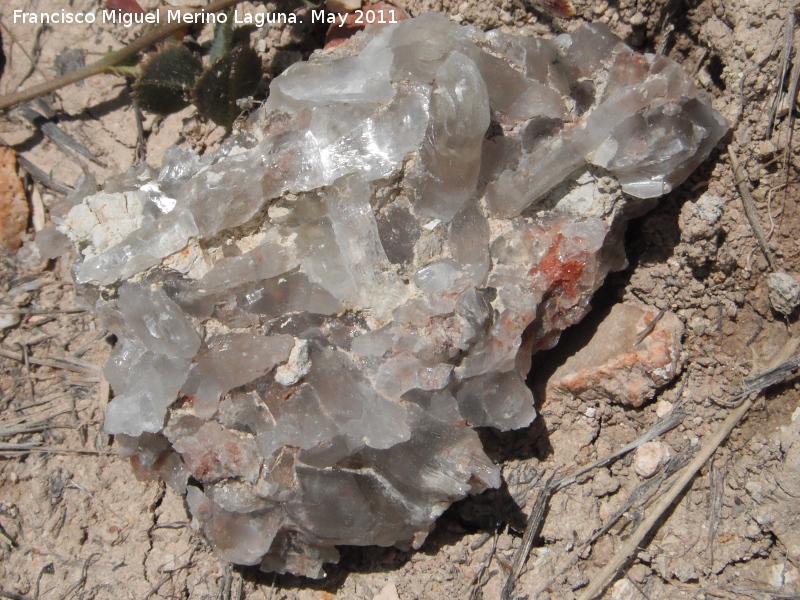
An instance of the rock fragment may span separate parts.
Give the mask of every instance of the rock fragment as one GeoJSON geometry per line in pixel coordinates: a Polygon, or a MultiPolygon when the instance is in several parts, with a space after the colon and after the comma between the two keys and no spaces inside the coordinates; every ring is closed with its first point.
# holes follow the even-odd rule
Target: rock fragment
{"type": "Polygon", "coordinates": [[[30,210],[22,182],[17,174],[16,152],[12,148],[0,147],[0,245],[11,250],[18,250],[22,244],[21,235],[26,229],[30,210]]]}
{"type": "Polygon", "coordinates": [[[602,321],[588,344],[568,359],[550,378],[546,391],[548,403],[574,397],[587,402],[608,400],[638,407],[653,396],[656,390],[672,380],[681,369],[681,340],[685,327],[674,313],[664,313],[647,336],[636,345],[637,338],[657,316],[656,311],[643,309],[634,304],[619,304],[614,306],[607,317],[602,321]]]}
{"type": "Polygon", "coordinates": [[[344,13],[353,12],[361,8],[362,4],[362,0],[326,0],[326,10],[335,13],[344,13]]]}
{"type": "Polygon", "coordinates": [[[633,468],[638,475],[644,478],[648,478],[652,476],[664,465],[668,462],[672,455],[668,446],[660,441],[650,441],[641,445],[634,453],[633,468]]]}
{"type": "Polygon", "coordinates": [[[679,224],[681,232],[681,241],[685,243],[680,247],[689,264],[695,267],[702,267],[716,256],[719,242],[720,222],[722,216],[724,201],[716,195],[705,193],[695,202],[688,202],[682,207],[679,224]]]}
{"type": "Polygon", "coordinates": [[[767,277],[767,283],[769,290],[769,298],[773,308],[778,312],[786,316],[791,315],[800,304],[800,283],[797,279],[786,273],[780,272],[770,273],[767,277]]]}
{"type": "MultiPolygon", "coordinates": [[[[586,316],[592,295],[610,271],[625,266],[621,248],[624,219],[644,208],[640,199],[658,196],[681,182],[707,155],[728,127],[677,65],[665,57],[636,54],[602,25],[590,25],[548,41],[456,26],[441,15],[429,14],[394,24],[368,28],[340,46],[293,66],[272,82],[269,98],[244,128],[204,158],[176,148],[167,152],[160,171],[142,165],[92,191],[55,225],[77,248],[73,275],[94,311],[119,341],[104,371],[115,393],[105,421],[139,476],[162,478],[186,497],[194,521],[224,560],[313,577],[324,576],[323,563],[338,561],[337,544],[419,547],[442,511],[459,498],[500,485],[500,471],[485,454],[475,428],[517,429],[528,426],[536,416],[533,394],[525,384],[533,352],[554,346],[563,330],[586,316]],[[626,196],[596,181],[602,170],[618,178],[626,196]]],[[[561,394],[587,394],[638,405],[679,369],[680,324],[668,313],[635,349],[634,339],[656,313],[626,306],[608,324],[613,349],[591,349],[588,360],[557,380],[561,394]]],[[[614,493],[615,481],[597,482],[597,494],[614,493]]]]}

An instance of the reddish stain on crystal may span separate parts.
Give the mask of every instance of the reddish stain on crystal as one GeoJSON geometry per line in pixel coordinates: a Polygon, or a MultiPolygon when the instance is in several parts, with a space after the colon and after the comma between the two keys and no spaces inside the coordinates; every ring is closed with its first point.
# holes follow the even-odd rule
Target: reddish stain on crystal
{"type": "Polygon", "coordinates": [[[548,283],[547,290],[552,291],[559,287],[567,296],[575,296],[578,282],[586,265],[583,253],[565,259],[562,255],[560,247],[564,239],[563,234],[558,233],[540,262],[529,270],[528,275],[532,277],[540,273],[548,283]]]}

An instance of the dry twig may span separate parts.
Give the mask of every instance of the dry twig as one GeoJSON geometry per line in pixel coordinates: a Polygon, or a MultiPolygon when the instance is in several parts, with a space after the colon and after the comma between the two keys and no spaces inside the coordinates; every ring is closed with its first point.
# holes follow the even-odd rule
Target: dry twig
{"type": "Polygon", "coordinates": [[[471,583],[472,590],[470,594],[470,600],[477,600],[481,589],[486,582],[483,579],[484,574],[488,571],[496,551],[500,533],[500,528],[498,527],[492,537],[492,544],[486,559],[480,567],[477,574],[476,574],[471,583]]]}
{"type": "Polygon", "coordinates": [[[772,600],[800,600],[800,594],[794,592],[777,590],[773,588],[756,587],[748,586],[732,586],[723,589],[738,594],[747,594],[759,598],[766,597],[772,600]]]}
{"type": "Polygon", "coordinates": [[[661,309],[657,314],[645,327],[637,336],[635,341],[633,345],[635,347],[639,345],[644,339],[652,333],[658,323],[663,317],[665,313],[665,309],[661,309]]]}
{"type": "Polygon", "coordinates": [[[714,542],[716,538],[717,529],[721,519],[724,495],[724,483],[727,467],[727,462],[721,467],[718,466],[718,461],[714,459],[709,470],[709,477],[712,494],[709,519],[709,523],[708,546],[710,567],[713,568],[714,558],[714,542]]]}
{"type": "MultiPolygon", "coordinates": [[[[31,364],[59,369],[68,370],[84,374],[96,375],[100,372],[100,368],[88,362],[66,356],[64,357],[47,357],[43,358],[27,357],[27,361],[31,364]]],[[[25,354],[18,354],[6,348],[0,347],[0,356],[25,363],[26,359],[25,354]]]]}
{"type": "Polygon", "coordinates": [[[515,554],[510,572],[501,593],[502,600],[510,600],[518,579],[526,562],[534,540],[541,528],[546,510],[548,500],[556,488],[552,483],[556,472],[554,471],[541,488],[533,505],[521,543],[515,554]]]}
{"type": "Polygon", "coordinates": [[[795,23],[794,12],[790,9],[784,27],[784,39],[778,76],[775,87],[776,90],[769,116],[767,131],[767,139],[771,138],[777,113],[782,100],[782,92],[784,83],[787,77],[792,45],[795,23]]]}
{"type": "Polygon", "coordinates": [[[0,443],[0,456],[8,456],[17,457],[35,453],[50,454],[66,454],[89,455],[112,456],[119,456],[115,453],[86,449],[75,449],[52,446],[42,446],[35,443],[0,443]]]}
{"type": "Polygon", "coordinates": [[[788,113],[786,126],[788,130],[786,148],[784,154],[784,169],[786,182],[788,183],[790,162],[790,158],[792,154],[792,145],[794,130],[794,121],[795,123],[794,110],[795,104],[797,100],[798,87],[800,84],[800,40],[798,40],[798,46],[795,52],[795,61],[793,65],[790,80],[790,87],[787,96],[788,113]]]}
{"type": "Polygon", "coordinates": [[[65,195],[72,192],[73,188],[64,183],[54,179],[42,169],[30,162],[27,158],[22,155],[17,155],[17,160],[21,168],[25,170],[32,178],[48,188],[65,195]]]}
{"type": "Polygon", "coordinates": [[[746,216],[750,224],[757,241],[762,251],[766,257],[770,267],[774,271],[776,268],[776,263],[773,255],[768,245],[765,234],[757,215],[754,202],[746,183],[746,177],[742,176],[738,159],[732,148],[728,145],[728,151],[734,176],[734,180],[739,190],[746,216]]]}
{"type": "Polygon", "coordinates": [[[616,451],[581,468],[572,475],[563,477],[556,482],[553,487],[558,490],[560,490],[574,483],[582,475],[594,469],[606,466],[625,454],[634,450],[643,444],[669,431],[681,423],[689,413],[680,409],[680,405],[676,407],[657,421],[650,429],[630,443],[616,451]]]}
{"type": "Polygon", "coordinates": [[[685,466],[695,450],[691,446],[687,446],[667,463],[655,476],[639,485],[633,490],[625,501],[600,529],[596,531],[573,548],[571,558],[563,565],[557,571],[548,581],[543,584],[533,596],[535,597],[553,584],[583,556],[586,549],[613,528],[616,524],[629,510],[643,507],[658,491],[666,480],[676,472],[685,466]]]}
{"type": "MultiPolygon", "coordinates": [[[[74,151],[98,165],[105,166],[91,151],[79,142],[67,134],[56,124],[37,111],[27,104],[24,104],[18,108],[21,115],[33,125],[40,129],[43,135],[52,141],[62,153],[75,161],[74,151]]],[[[82,164],[78,160],[77,164],[82,164]]]]}
{"type": "Polygon", "coordinates": [[[3,591],[5,590],[0,590],[0,597],[9,599],[10,600],[31,600],[29,597],[11,592],[3,591]]]}
{"type": "Polygon", "coordinates": [[[618,571],[625,563],[638,549],[640,543],[694,477],[697,472],[707,461],[747,412],[754,402],[754,398],[748,398],[742,405],[731,413],[711,439],[697,454],[688,466],[676,478],[673,484],[630,537],[625,542],[609,563],[595,577],[578,600],[591,600],[604,590],[618,571]]]}

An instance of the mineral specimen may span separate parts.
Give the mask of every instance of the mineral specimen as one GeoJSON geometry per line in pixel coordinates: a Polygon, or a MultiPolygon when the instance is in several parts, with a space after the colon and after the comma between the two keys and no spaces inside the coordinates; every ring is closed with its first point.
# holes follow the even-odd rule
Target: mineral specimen
{"type": "MultiPolygon", "coordinates": [[[[339,544],[420,546],[439,515],[455,500],[500,484],[500,472],[483,451],[474,427],[524,428],[535,418],[533,397],[525,382],[532,352],[554,345],[563,329],[585,316],[591,297],[609,271],[625,266],[620,237],[626,220],[652,207],[652,199],[677,186],[704,160],[728,127],[678,66],[666,57],[634,53],[602,25],[590,25],[548,41],[456,26],[441,15],[429,14],[392,25],[369,28],[341,45],[293,66],[272,82],[268,101],[240,132],[206,157],[172,148],[159,171],[142,165],[106,182],[103,191],[75,197],[71,209],[53,220],[78,250],[73,277],[94,311],[119,340],[104,370],[116,396],[107,407],[105,426],[141,476],[160,477],[185,496],[193,518],[225,561],[318,577],[324,563],[337,561],[339,544]]],[[[43,255],[57,253],[53,234],[43,238],[43,255]]]]}

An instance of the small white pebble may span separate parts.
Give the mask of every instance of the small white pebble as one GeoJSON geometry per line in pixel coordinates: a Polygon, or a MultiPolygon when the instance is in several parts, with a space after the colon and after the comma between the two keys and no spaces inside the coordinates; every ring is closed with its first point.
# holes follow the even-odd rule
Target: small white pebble
{"type": "Polygon", "coordinates": [[[791,422],[795,422],[799,417],[800,419],[800,406],[798,406],[794,411],[791,416],[791,422]]]}
{"type": "Polygon", "coordinates": [[[591,419],[595,418],[595,417],[597,413],[597,409],[593,407],[588,407],[585,412],[586,417],[591,419]]]}
{"type": "Polygon", "coordinates": [[[668,461],[671,457],[671,453],[669,447],[661,441],[651,441],[642,445],[636,450],[633,465],[634,471],[640,476],[646,478],[650,477],[656,473],[660,467],[668,461]]]}
{"type": "Polygon", "coordinates": [[[636,590],[632,583],[627,579],[619,579],[612,587],[610,591],[612,600],[630,600],[636,596],[636,590]]]}
{"type": "Polygon", "coordinates": [[[702,424],[704,420],[703,419],[703,418],[698,416],[693,419],[693,423],[698,426],[702,424]]]}
{"type": "Polygon", "coordinates": [[[670,412],[673,408],[673,404],[665,400],[660,400],[655,404],[655,409],[656,415],[660,418],[664,416],[670,412]]]}
{"type": "Polygon", "coordinates": [[[767,570],[767,574],[765,578],[770,586],[776,588],[780,588],[784,586],[784,572],[786,568],[786,564],[777,564],[772,566],[767,570]]]}
{"type": "Polygon", "coordinates": [[[748,481],[744,486],[745,490],[757,501],[761,499],[763,490],[761,483],[754,481],[748,481]]]}
{"type": "Polygon", "coordinates": [[[328,11],[336,13],[353,12],[361,8],[362,4],[361,0],[328,0],[326,4],[326,8],[328,11]]]}
{"type": "Polygon", "coordinates": [[[630,19],[629,23],[633,26],[639,26],[645,23],[646,19],[644,15],[640,12],[633,15],[630,19]]]}
{"type": "Polygon", "coordinates": [[[19,476],[13,471],[8,474],[8,479],[11,484],[16,484],[19,480],[19,476]]]}
{"type": "Polygon", "coordinates": [[[713,79],[711,75],[707,69],[704,66],[697,74],[697,78],[699,82],[702,86],[706,88],[710,87],[713,83],[713,79]]]}
{"type": "Polygon", "coordinates": [[[395,584],[390,581],[384,587],[377,595],[373,597],[373,600],[399,600],[399,595],[395,584]]]}

